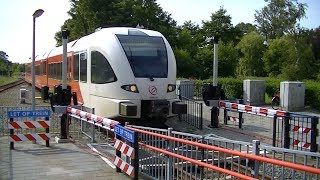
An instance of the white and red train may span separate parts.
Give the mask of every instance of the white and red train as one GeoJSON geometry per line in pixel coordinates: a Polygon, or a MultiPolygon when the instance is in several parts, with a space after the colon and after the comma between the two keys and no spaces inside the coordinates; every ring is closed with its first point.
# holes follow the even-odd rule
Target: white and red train
{"type": "MultiPolygon", "coordinates": [[[[155,31],[135,28],[113,27],[115,28],[105,28],[67,44],[67,83],[71,88],[71,92],[77,92],[78,102],[88,107],[95,108],[95,114],[109,118],[133,118],[156,117],[163,119],[175,115],[175,113],[185,113],[186,107],[177,99],[176,92],[176,63],[173,51],[170,45],[164,36],[160,33],[155,31]]],[[[51,91],[55,85],[61,84],[62,58],[62,46],[53,49],[42,56],[37,56],[35,63],[35,84],[38,89],[47,85],[51,91]]],[[[31,62],[27,66],[25,80],[31,83],[31,62]]]]}

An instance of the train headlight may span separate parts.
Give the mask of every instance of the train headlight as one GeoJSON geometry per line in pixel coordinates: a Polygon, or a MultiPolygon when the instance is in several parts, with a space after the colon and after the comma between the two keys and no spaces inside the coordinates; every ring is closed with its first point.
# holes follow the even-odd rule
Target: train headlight
{"type": "Polygon", "coordinates": [[[125,90],[130,92],[139,93],[139,92],[136,85],[135,84],[132,84],[128,85],[124,85],[120,87],[125,90]]]}
{"type": "Polygon", "coordinates": [[[167,91],[167,92],[171,92],[175,91],[176,87],[176,85],[172,84],[168,84],[167,91]]]}

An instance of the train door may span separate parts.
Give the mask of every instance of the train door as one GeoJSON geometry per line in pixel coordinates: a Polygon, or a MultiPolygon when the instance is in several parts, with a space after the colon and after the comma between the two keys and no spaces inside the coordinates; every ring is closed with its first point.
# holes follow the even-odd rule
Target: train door
{"type": "Polygon", "coordinates": [[[76,81],[78,81],[79,85],[80,92],[76,94],[79,94],[79,102],[86,105],[89,105],[89,95],[88,97],[89,91],[88,76],[88,56],[86,51],[80,51],[82,52],[77,52],[74,54],[73,73],[73,79],[76,81]]]}

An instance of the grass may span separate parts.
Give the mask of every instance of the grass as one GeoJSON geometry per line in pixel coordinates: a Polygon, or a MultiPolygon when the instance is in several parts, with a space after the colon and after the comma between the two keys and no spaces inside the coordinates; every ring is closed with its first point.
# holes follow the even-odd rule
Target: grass
{"type": "Polygon", "coordinates": [[[4,85],[15,81],[17,80],[17,77],[15,76],[10,77],[6,76],[0,76],[0,85],[4,85]]]}

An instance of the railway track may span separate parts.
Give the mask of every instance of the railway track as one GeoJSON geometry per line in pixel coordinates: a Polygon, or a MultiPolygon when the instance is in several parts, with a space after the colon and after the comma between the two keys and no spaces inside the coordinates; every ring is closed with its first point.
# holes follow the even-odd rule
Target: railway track
{"type": "Polygon", "coordinates": [[[0,86],[0,92],[2,92],[11,88],[19,85],[25,82],[25,81],[21,79],[22,80],[18,80],[7,84],[3,85],[0,86]]]}

